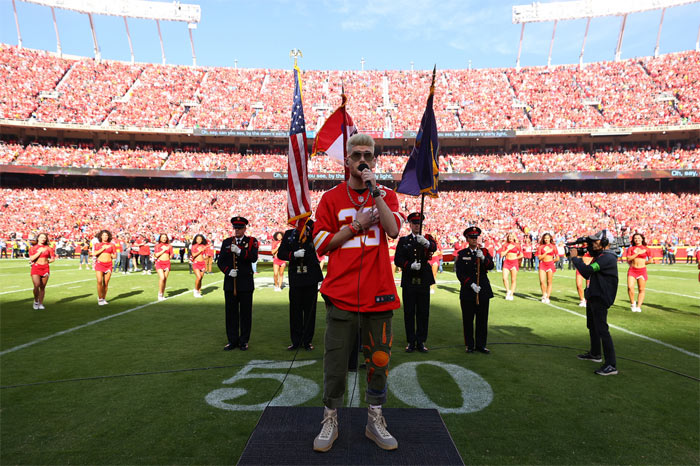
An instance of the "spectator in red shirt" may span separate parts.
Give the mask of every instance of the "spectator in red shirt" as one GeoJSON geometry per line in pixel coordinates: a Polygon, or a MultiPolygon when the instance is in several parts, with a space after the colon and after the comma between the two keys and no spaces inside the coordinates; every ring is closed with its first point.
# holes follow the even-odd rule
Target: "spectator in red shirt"
{"type": "Polygon", "coordinates": [[[147,237],[143,236],[139,243],[139,253],[141,264],[143,270],[142,274],[151,274],[151,270],[150,249],[149,241],[147,237]]]}

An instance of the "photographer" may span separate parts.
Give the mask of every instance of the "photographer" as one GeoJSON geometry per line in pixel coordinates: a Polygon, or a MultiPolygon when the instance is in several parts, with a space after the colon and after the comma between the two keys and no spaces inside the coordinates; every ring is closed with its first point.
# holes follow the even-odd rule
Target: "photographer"
{"type": "Polygon", "coordinates": [[[579,273],[586,279],[590,280],[585,290],[587,326],[590,338],[590,352],[578,355],[578,359],[601,362],[601,341],[605,362],[595,373],[604,376],[617,374],[615,353],[613,341],[607,323],[607,315],[609,307],[614,303],[618,286],[617,258],[609,249],[609,239],[605,230],[578,240],[569,246],[585,242],[589,253],[593,258],[590,264],[586,265],[582,259],[577,257],[579,253],[575,247],[570,249],[571,260],[579,273]]]}

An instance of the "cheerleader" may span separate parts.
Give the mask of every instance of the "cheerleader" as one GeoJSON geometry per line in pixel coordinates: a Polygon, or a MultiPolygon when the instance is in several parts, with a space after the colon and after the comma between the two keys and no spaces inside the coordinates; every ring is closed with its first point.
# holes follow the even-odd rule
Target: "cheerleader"
{"type": "Polygon", "coordinates": [[[278,231],[274,233],[271,247],[271,251],[273,258],[273,271],[274,291],[281,291],[284,283],[284,270],[286,266],[286,262],[278,258],[277,254],[283,237],[283,233],[278,231]]]}
{"type": "Polygon", "coordinates": [[[201,289],[203,277],[204,276],[207,262],[209,247],[206,238],[201,234],[197,234],[194,238],[191,246],[190,257],[189,257],[195,277],[195,281],[194,298],[202,298],[201,289]]]}
{"type": "Polygon", "coordinates": [[[31,266],[30,274],[33,284],[33,291],[34,297],[33,310],[41,310],[45,309],[43,302],[45,294],[45,290],[50,274],[50,269],[49,264],[55,260],[56,256],[54,250],[49,245],[48,236],[44,233],[40,233],[37,238],[37,243],[29,249],[29,258],[31,266]]]}
{"type": "Polygon", "coordinates": [[[97,241],[93,247],[93,255],[95,259],[94,268],[96,274],[98,299],[98,306],[107,305],[106,296],[108,289],[109,282],[111,278],[113,261],[115,257],[116,251],[114,244],[111,243],[112,235],[108,230],[101,230],[96,237],[97,241]]]}
{"type": "Polygon", "coordinates": [[[552,237],[548,232],[542,235],[536,254],[539,261],[539,277],[542,294],[541,302],[549,304],[552,288],[553,278],[556,268],[555,263],[558,259],[558,254],[556,245],[552,241],[552,237]]]}
{"type": "Polygon", "coordinates": [[[629,265],[627,280],[628,293],[631,305],[631,312],[642,312],[642,306],[645,295],[645,286],[648,279],[646,264],[651,258],[651,251],[647,248],[645,238],[641,233],[636,233],[632,236],[631,245],[626,252],[626,258],[629,265]],[[638,298],[635,302],[635,281],[638,287],[638,298]]]}
{"type": "Polygon", "coordinates": [[[515,233],[507,233],[505,242],[501,248],[500,253],[503,258],[502,275],[504,286],[506,290],[505,300],[513,300],[514,293],[516,289],[517,281],[517,276],[521,259],[524,257],[521,248],[516,242],[515,233]]]}
{"type": "MultiPolygon", "coordinates": [[[[577,291],[580,299],[579,307],[586,308],[586,301],[584,292],[585,288],[586,281],[576,268],[575,278],[577,291]]],[[[586,251],[581,257],[584,264],[589,265],[592,261],[592,257],[589,252],[586,251]]]]}
{"type": "Polygon", "coordinates": [[[392,275],[393,277],[396,273],[397,268],[394,262],[394,261],[396,250],[398,240],[396,239],[391,239],[390,237],[389,242],[389,254],[390,266],[392,271],[392,275]]]}
{"type": "Polygon", "coordinates": [[[164,293],[166,286],[168,277],[171,267],[171,262],[170,260],[173,254],[173,248],[167,234],[161,233],[154,248],[155,267],[159,278],[159,286],[158,301],[162,301],[165,300],[164,293]]]}
{"type": "Polygon", "coordinates": [[[441,262],[443,258],[443,253],[440,240],[435,236],[435,241],[437,248],[428,262],[431,267],[432,273],[434,278],[434,282],[430,288],[430,294],[434,294],[435,292],[437,281],[437,275],[441,262]]]}

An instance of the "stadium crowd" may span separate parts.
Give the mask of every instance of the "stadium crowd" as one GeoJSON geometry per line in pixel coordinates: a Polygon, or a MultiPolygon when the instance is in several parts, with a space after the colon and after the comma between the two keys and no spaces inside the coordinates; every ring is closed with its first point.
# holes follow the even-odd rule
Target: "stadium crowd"
{"type": "MultiPolygon", "coordinates": [[[[133,149],[120,145],[104,146],[96,150],[92,144],[81,142],[52,145],[41,145],[34,143],[24,146],[12,141],[0,141],[0,164],[5,165],[144,169],[156,170],[243,171],[287,172],[288,155],[283,149],[248,152],[244,155],[225,148],[202,150],[193,146],[170,151],[163,146],[145,145],[133,149]]],[[[658,169],[700,169],[700,147],[691,146],[670,148],[646,146],[604,147],[592,153],[576,148],[551,147],[544,150],[533,149],[507,153],[499,152],[469,153],[450,148],[440,159],[440,171],[444,173],[510,173],[588,171],[634,171],[658,169]]],[[[402,173],[407,161],[407,152],[389,151],[378,158],[378,171],[385,173],[402,173]]],[[[324,156],[312,157],[309,165],[311,173],[342,173],[344,169],[324,156]]]]}
{"type": "MultiPolygon", "coordinates": [[[[119,62],[61,58],[52,53],[36,51],[0,44],[0,78],[5,83],[0,90],[0,118],[49,122],[101,125],[124,125],[148,128],[216,128],[284,131],[288,129],[293,87],[290,70],[276,69],[238,69],[149,64],[132,65],[119,62]]],[[[700,52],[690,51],[651,58],[592,63],[583,66],[528,67],[519,69],[437,70],[434,108],[438,124],[441,131],[491,129],[550,128],[557,129],[678,124],[696,122],[700,107],[700,92],[697,85],[700,69],[700,52]]],[[[348,109],[358,128],[364,131],[396,131],[417,130],[428,93],[431,76],[429,71],[362,70],[348,71],[311,71],[303,72],[304,103],[307,129],[315,130],[339,103],[342,85],[348,97],[348,109]]]]}
{"type": "MultiPolygon", "coordinates": [[[[250,220],[249,232],[265,243],[269,243],[274,232],[286,230],[286,191],[278,190],[49,189],[5,189],[1,190],[0,219],[0,238],[26,237],[44,230],[54,239],[63,238],[73,240],[91,236],[101,229],[107,229],[116,234],[144,235],[152,238],[162,231],[177,239],[186,240],[201,232],[219,242],[231,234],[229,220],[232,215],[241,215],[250,220]]],[[[463,240],[462,232],[466,224],[480,224],[486,240],[501,241],[508,232],[531,236],[534,240],[549,231],[557,242],[605,228],[616,231],[623,225],[644,234],[649,244],[668,242],[697,245],[700,241],[700,195],[664,193],[536,192],[442,191],[438,199],[427,199],[425,207],[426,217],[425,230],[435,236],[443,249],[463,240]],[[548,215],[542,216],[542,206],[546,206],[548,215]]],[[[402,211],[406,214],[420,209],[420,198],[399,195],[402,211]]],[[[323,192],[311,191],[314,210],[323,192]]]]}

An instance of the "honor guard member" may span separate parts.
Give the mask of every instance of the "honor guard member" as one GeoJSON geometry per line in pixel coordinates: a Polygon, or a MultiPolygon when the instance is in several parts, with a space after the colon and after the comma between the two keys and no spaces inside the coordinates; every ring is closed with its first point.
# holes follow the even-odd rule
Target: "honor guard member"
{"type": "Polygon", "coordinates": [[[456,259],[455,270],[458,279],[461,285],[460,294],[460,304],[462,313],[465,344],[467,353],[471,353],[475,350],[488,355],[491,351],[486,348],[489,301],[494,296],[486,273],[494,268],[494,262],[487,249],[478,247],[477,243],[481,230],[475,226],[471,226],[462,233],[467,238],[468,246],[464,249],[460,250],[456,259]],[[474,319],[476,322],[474,330],[474,319]]]}
{"type": "Polygon", "coordinates": [[[405,328],[408,344],[405,351],[410,353],[416,350],[424,353],[428,351],[425,342],[427,338],[429,318],[430,296],[430,287],[435,281],[431,268],[428,262],[438,247],[435,241],[430,235],[420,236],[421,224],[425,217],[417,211],[408,215],[411,233],[399,239],[394,260],[395,265],[402,269],[402,276],[401,281],[405,328]]]}
{"type": "Polygon", "coordinates": [[[244,235],[249,221],[239,215],[230,219],[234,230],[234,236],[225,239],[222,243],[217,265],[225,276],[224,281],[225,308],[226,318],[226,329],[228,344],[223,348],[226,352],[238,347],[242,350],[247,350],[250,336],[252,319],[252,300],[254,289],[254,284],[252,264],[258,260],[258,242],[256,238],[244,235]]]}
{"type": "Polygon", "coordinates": [[[313,220],[307,220],[304,236],[296,229],[290,229],[285,232],[277,253],[278,258],[288,262],[288,276],[290,289],[289,293],[290,309],[289,307],[291,343],[287,350],[295,350],[301,346],[308,350],[314,350],[312,340],[314,336],[318,293],[318,285],[323,279],[320,263],[313,242],[313,220]]]}

